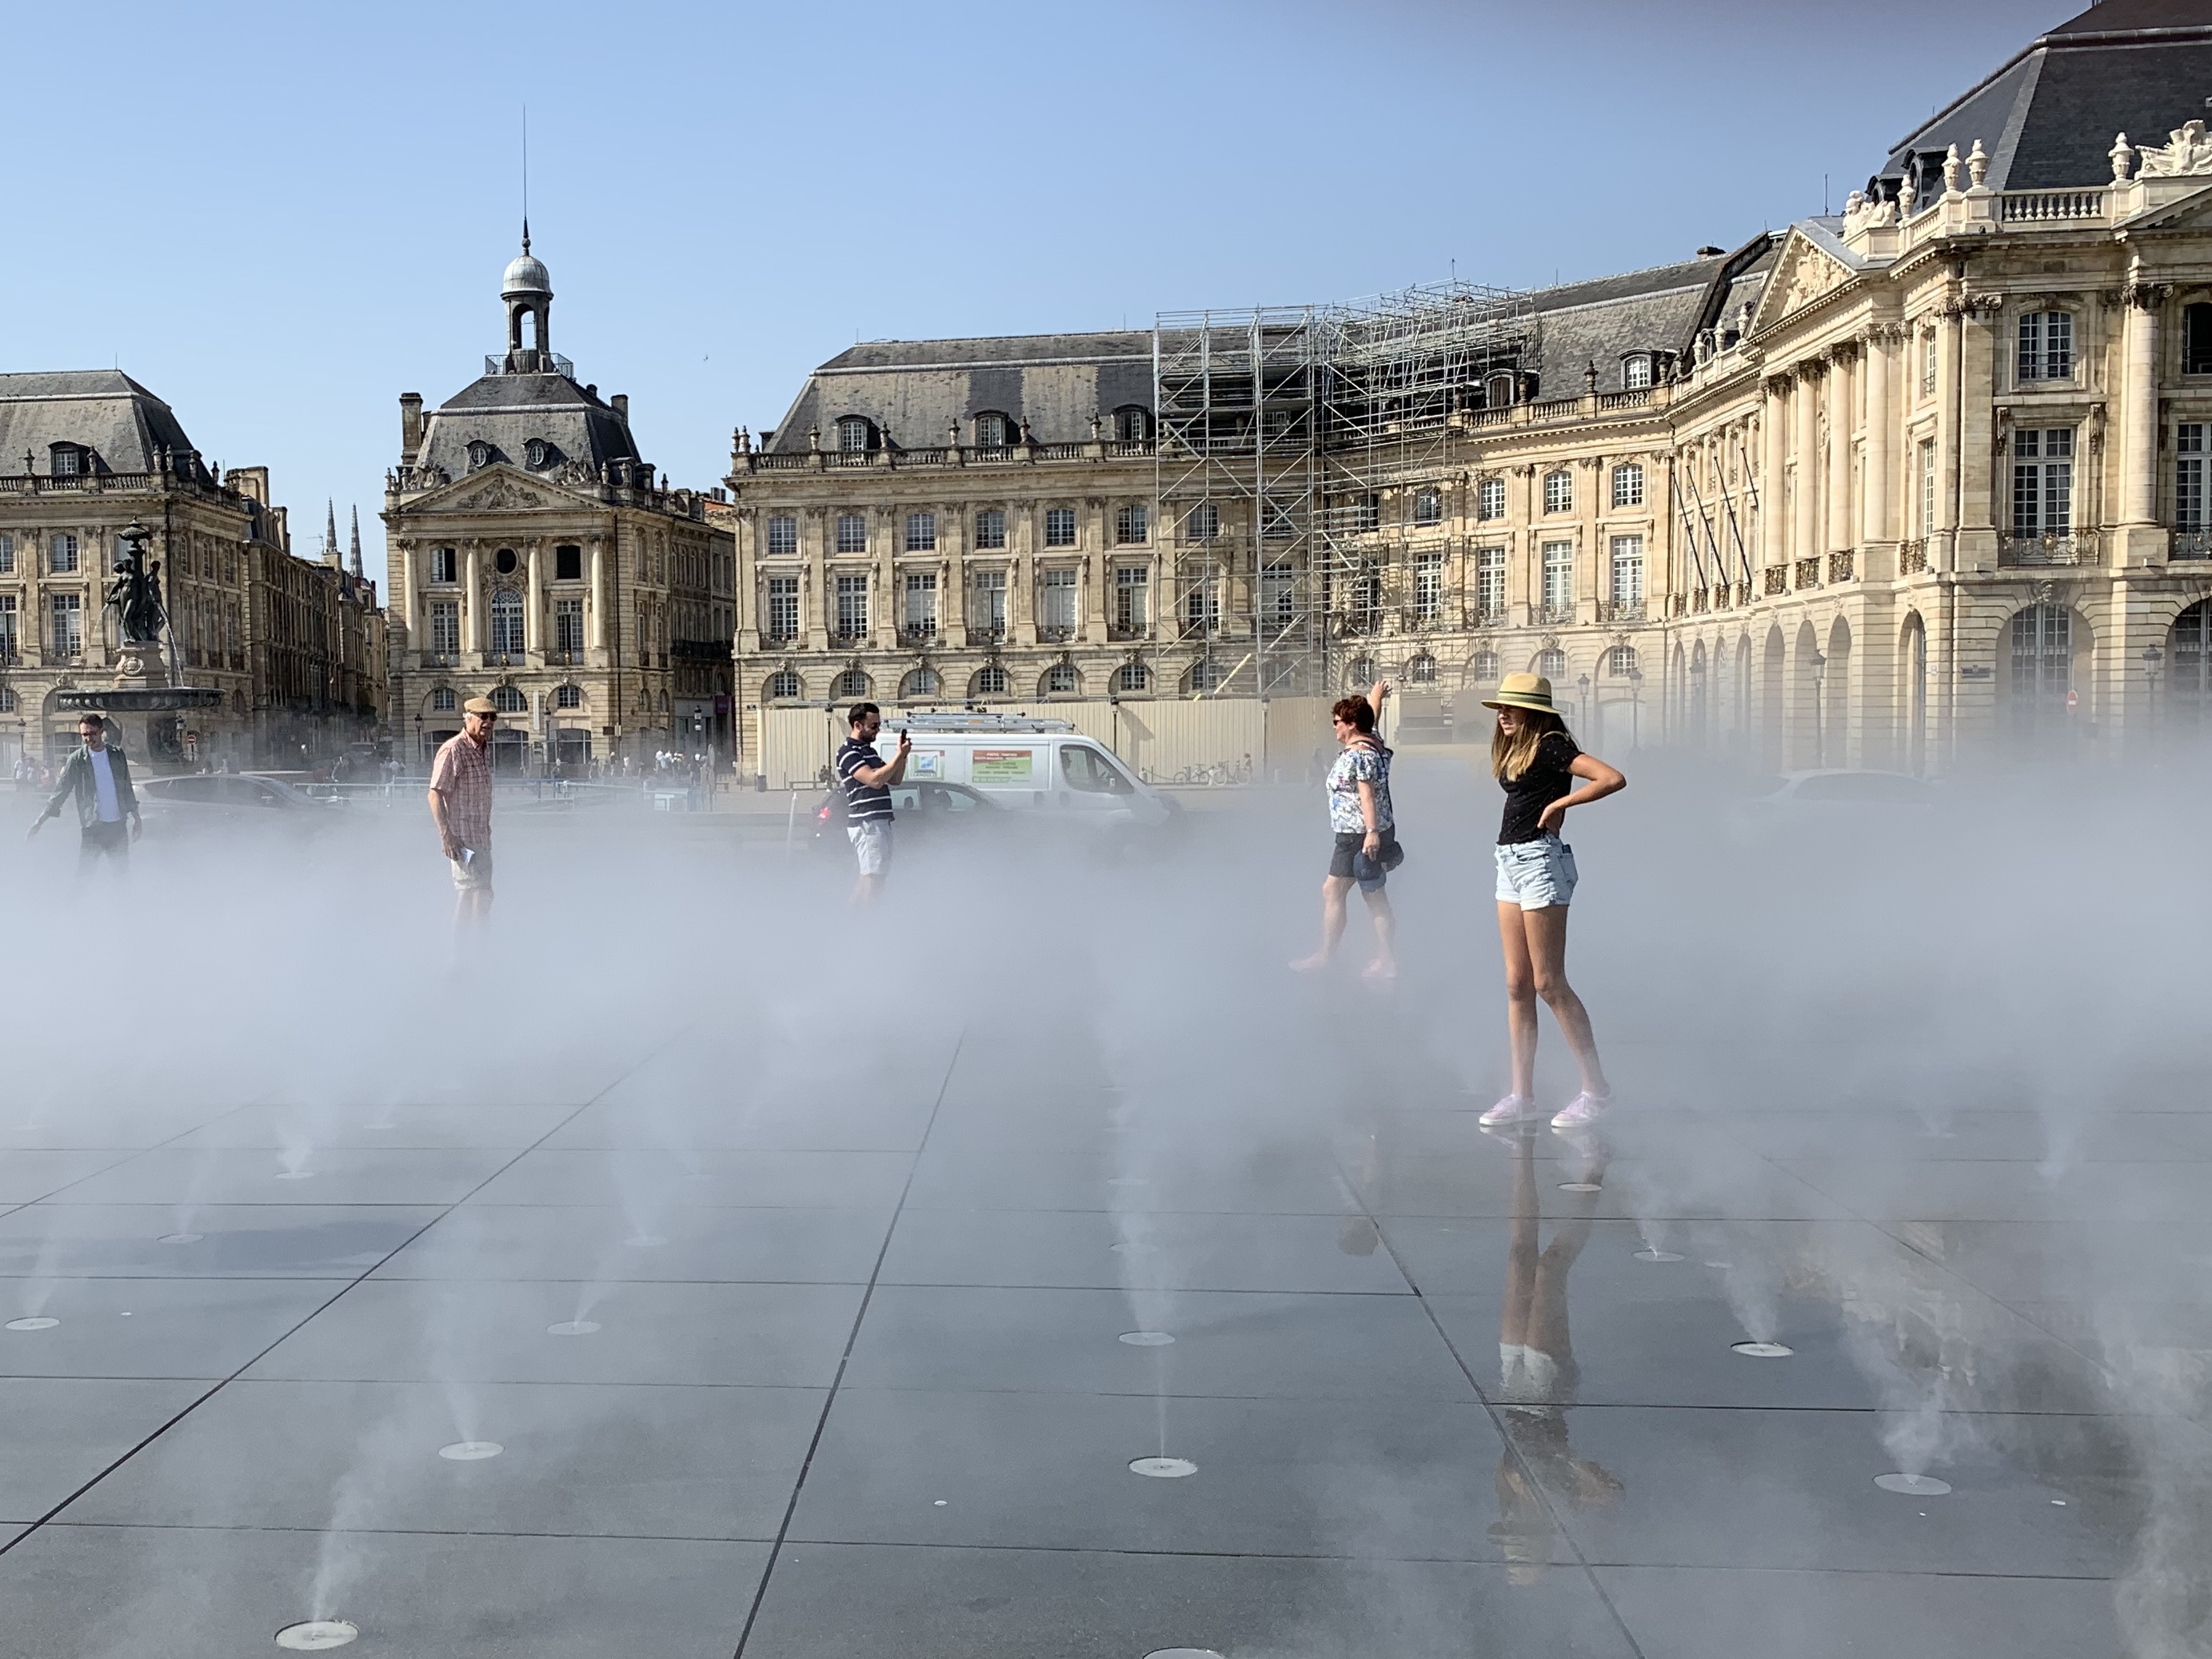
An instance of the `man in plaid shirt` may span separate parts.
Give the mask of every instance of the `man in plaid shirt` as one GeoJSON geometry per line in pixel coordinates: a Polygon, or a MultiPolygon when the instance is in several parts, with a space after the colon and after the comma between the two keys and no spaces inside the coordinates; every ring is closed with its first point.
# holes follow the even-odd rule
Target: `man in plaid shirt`
{"type": "Polygon", "coordinates": [[[498,716],[495,706],[488,698],[476,697],[464,704],[464,730],[442,745],[434,759],[428,799],[457,891],[456,926],[480,925],[488,921],[493,894],[493,864],[489,836],[493,789],[489,746],[498,716]]]}

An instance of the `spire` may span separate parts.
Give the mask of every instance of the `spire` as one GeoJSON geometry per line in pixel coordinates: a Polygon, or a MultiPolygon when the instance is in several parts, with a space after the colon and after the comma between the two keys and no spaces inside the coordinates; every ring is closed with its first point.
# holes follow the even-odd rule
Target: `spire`
{"type": "Polygon", "coordinates": [[[531,240],[526,213],[522,221],[522,229],[521,246],[523,253],[527,256],[531,250],[531,240]]]}
{"type": "Polygon", "coordinates": [[[358,508],[356,504],[351,509],[350,554],[349,563],[351,574],[358,580],[364,575],[359,530],[358,508]]]}
{"type": "Polygon", "coordinates": [[[335,566],[338,555],[335,528],[334,501],[326,497],[326,526],[323,553],[324,561],[335,566]]]}

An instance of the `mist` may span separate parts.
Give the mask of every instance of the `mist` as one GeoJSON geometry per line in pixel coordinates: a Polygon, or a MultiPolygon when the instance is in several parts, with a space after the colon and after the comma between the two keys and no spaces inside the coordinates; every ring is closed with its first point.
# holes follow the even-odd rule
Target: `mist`
{"type": "MultiPolygon", "coordinates": [[[[1328,830],[1318,787],[1194,790],[1164,830],[1121,836],[1024,820],[989,838],[902,841],[880,906],[852,909],[850,854],[812,845],[811,795],[787,811],[653,812],[630,791],[556,803],[501,793],[492,926],[464,937],[419,788],[360,795],[310,838],[193,835],[150,822],[125,879],[79,872],[68,825],[0,842],[0,898],[17,954],[0,1123],[0,1314],[57,1322],[0,1335],[19,1444],[0,1464],[0,1653],[237,1652],[302,1620],[349,1620],[365,1652],[823,1654],[867,1651],[892,1609],[904,1654],[1705,1653],[1706,1639],[1811,1659],[1893,1632],[1911,1653],[2196,1654],[2208,1643],[2206,1108],[2197,1080],[2205,884],[2146,874],[2144,849],[2191,847],[2212,795],[2192,752],[2097,771],[1994,756],[1939,783],[1930,806],[1777,826],[1747,814],[1751,774],[1719,756],[1620,754],[1629,790],[1569,817],[1580,870],[1568,956],[1616,1091],[1596,1137],[1486,1135],[1474,1120],[1507,1085],[1486,750],[1408,746],[1397,756],[1399,978],[1369,984],[1362,905],[1328,972],[1288,971],[1315,941],[1328,830]]],[[[1577,1085],[1545,1013],[1537,1098],[1553,1111],[1577,1085]]]]}

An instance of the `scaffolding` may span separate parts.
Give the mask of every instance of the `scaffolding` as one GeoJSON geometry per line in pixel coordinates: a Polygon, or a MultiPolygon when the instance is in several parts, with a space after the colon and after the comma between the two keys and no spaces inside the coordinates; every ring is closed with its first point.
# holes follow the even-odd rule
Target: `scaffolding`
{"type": "Polygon", "coordinates": [[[1417,582],[1415,559],[1433,553],[1440,573],[1462,551],[1449,541],[1447,514],[1416,511],[1405,491],[1431,480],[1440,492],[1474,410],[1517,397],[1536,343],[1538,323],[1527,295],[1451,282],[1340,305],[1160,314],[1154,332],[1157,485],[1166,588],[1163,631],[1199,648],[1181,690],[1192,695],[1312,695],[1372,674],[1378,641],[1459,626],[1442,608],[1449,584],[1417,582]]]}

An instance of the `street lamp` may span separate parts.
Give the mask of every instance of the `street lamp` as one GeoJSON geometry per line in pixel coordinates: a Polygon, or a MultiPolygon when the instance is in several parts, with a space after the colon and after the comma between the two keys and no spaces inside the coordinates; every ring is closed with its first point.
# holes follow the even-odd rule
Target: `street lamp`
{"type": "Polygon", "coordinates": [[[1644,677],[1641,667],[1631,667],[1628,676],[1632,685],[1632,751],[1640,746],[1640,703],[1641,688],[1644,677]]]}
{"type": "Polygon", "coordinates": [[[1815,769],[1825,767],[1825,716],[1823,690],[1826,658],[1816,648],[1813,653],[1809,664],[1814,691],[1815,744],[1815,769]]]}
{"type": "Polygon", "coordinates": [[[1577,682],[1579,695],[1577,708],[1577,720],[1587,727],[1589,722],[1591,678],[1585,673],[1578,677],[1577,682]]]}
{"type": "Polygon", "coordinates": [[[2139,654],[2146,673],[2147,689],[2146,729],[2155,724],[2157,712],[2156,696],[2156,682],[2163,658],[2163,648],[2154,642],[2145,646],[2139,654]]]}

